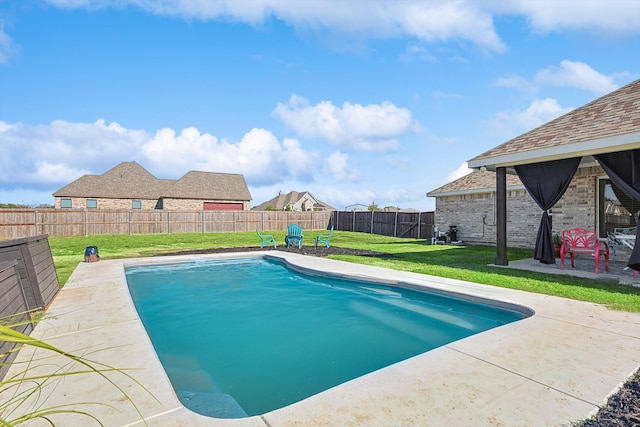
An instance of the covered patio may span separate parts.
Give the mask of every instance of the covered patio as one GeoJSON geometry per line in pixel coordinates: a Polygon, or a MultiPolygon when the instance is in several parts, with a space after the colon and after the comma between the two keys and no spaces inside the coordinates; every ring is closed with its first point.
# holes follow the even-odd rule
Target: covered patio
{"type": "MultiPolygon", "coordinates": [[[[561,230],[553,227],[551,210],[571,185],[578,171],[589,169],[596,173],[583,181],[582,200],[577,201],[586,211],[590,222],[587,226],[596,230],[601,238],[605,237],[603,214],[599,212],[598,199],[605,196],[598,191],[597,175],[607,176],[618,194],[628,202],[623,204],[637,224],[640,207],[640,79],[617,90],[496,147],[470,160],[468,164],[471,169],[496,171],[496,252],[495,265],[509,266],[506,249],[508,245],[507,232],[507,218],[508,212],[506,174],[517,174],[540,209],[541,219],[534,251],[534,259],[541,265],[554,265],[552,234],[561,230]]],[[[633,244],[626,267],[640,271],[640,245],[633,244]]],[[[572,227],[585,226],[575,223],[572,227]]]]}

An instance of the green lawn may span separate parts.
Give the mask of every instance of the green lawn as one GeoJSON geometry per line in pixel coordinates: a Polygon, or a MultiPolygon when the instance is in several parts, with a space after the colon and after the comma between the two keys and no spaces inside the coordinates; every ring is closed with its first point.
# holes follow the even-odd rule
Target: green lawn
{"type": "MultiPolygon", "coordinates": [[[[335,231],[331,239],[332,246],[371,250],[394,254],[393,258],[378,258],[355,256],[331,256],[336,259],[352,262],[455,279],[603,304],[613,309],[640,313],[640,288],[613,282],[498,268],[486,266],[495,259],[495,248],[480,246],[453,246],[431,245],[422,240],[396,238],[362,233],[335,231]]],[[[126,258],[197,249],[258,246],[260,241],[255,232],[234,233],[180,234],[114,235],[60,238],[50,237],[49,241],[60,282],[64,284],[78,264],[83,261],[85,246],[97,245],[102,259],[126,258]]],[[[530,250],[508,249],[508,260],[528,258],[532,256],[530,250]]],[[[281,245],[284,241],[285,231],[272,233],[281,245]]],[[[315,232],[307,232],[311,236],[315,236],[315,232]]],[[[312,238],[306,244],[313,243],[312,238]]]]}

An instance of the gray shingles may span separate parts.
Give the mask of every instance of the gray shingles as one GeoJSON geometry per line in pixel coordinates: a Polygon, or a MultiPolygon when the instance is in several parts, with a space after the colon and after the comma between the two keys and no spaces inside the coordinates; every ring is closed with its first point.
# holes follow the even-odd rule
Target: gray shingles
{"type": "MultiPolygon", "coordinates": [[[[496,183],[496,173],[489,171],[475,171],[442,186],[428,193],[427,196],[432,197],[446,193],[457,193],[478,190],[487,190],[487,192],[495,191],[496,183]]],[[[517,175],[507,174],[507,186],[510,187],[523,185],[517,175]]]]}
{"type": "Polygon", "coordinates": [[[156,178],[136,162],[123,162],[102,175],[85,175],[54,193],[54,197],[85,197],[135,199],[159,199],[164,197],[215,200],[251,200],[251,196],[243,176],[239,174],[231,174],[191,171],[178,180],[160,179],[156,178]]]}
{"type": "Polygon", "coordinates": [[[553,148],[559,146],[628,134],[640,131],[640,79],[631,83],[584,106],[570,112],[526,133],[521,135],[471,159],[473,161],[535,150],[553,148]]]}

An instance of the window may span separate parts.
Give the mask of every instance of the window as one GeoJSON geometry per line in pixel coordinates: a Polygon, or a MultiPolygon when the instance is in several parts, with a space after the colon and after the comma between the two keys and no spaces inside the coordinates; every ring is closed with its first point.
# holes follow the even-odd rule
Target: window
{"type": "Polygon", "coordinates": [[[86,208],[89,209],[93,209],[97,208],[97,200],[95,199],[87,199],[86,202],[86,208]]]}
{"type": "Polygon", "coordinates": [[[60,207],[63,208],[72,208],[72,199],[68,198],[62,198],[60,201],[60,207]]]}
{"type": "Polygon", "coordinates": [[[132,209],[141,209],[142,207],[141,200],[132,200],[132,209]]]}
{"type": "Polygon", "coordinates": [[[637,224],[635,215],[640,211],[640,202],[635,201],[629,197],[619,189],[608,179],[598,179],[598,208],[599,237],[603,238],[606,237],[608,232],[612,232],[614,228],[621,227],[633,227],[637,224]]]}

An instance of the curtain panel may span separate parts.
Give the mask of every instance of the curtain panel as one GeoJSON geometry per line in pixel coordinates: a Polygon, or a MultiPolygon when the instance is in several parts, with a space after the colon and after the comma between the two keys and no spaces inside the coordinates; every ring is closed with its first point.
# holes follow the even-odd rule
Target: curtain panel
{"type": "Polygon", "coordinates": [[[534,258],[545,264],[555,264],[552,230],[552,221],[549,211],[560,199],[564,194],[574,176],[580,162],[581,158],[572,158],[545,162],[535,163],[515,166],[515,170],[526,189],[537,204],[543,211],[534,250],[534,258]]]}

